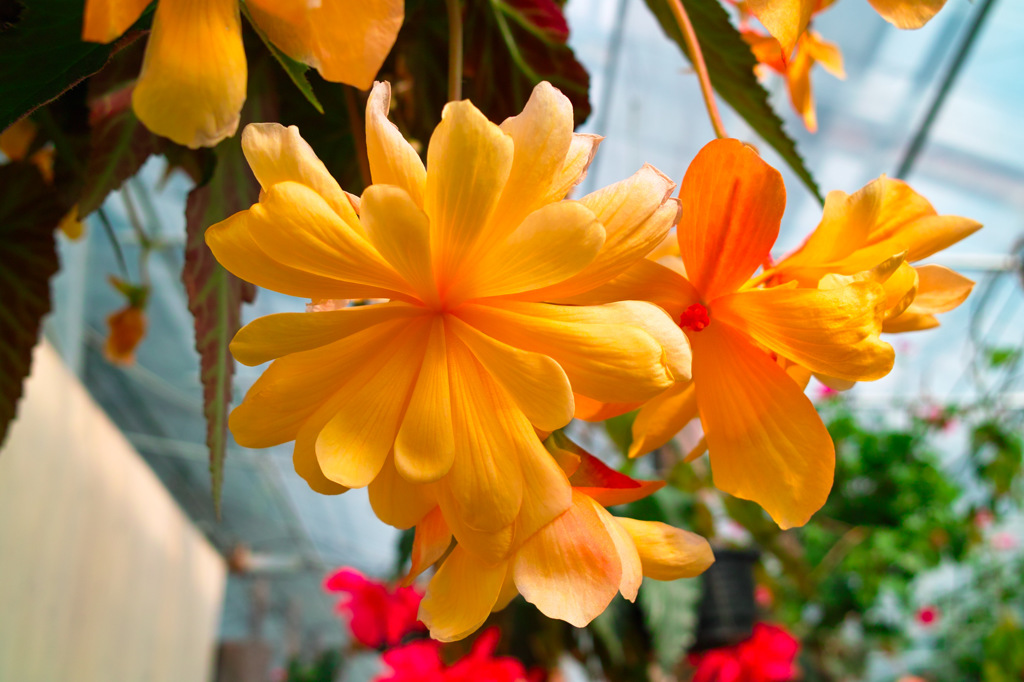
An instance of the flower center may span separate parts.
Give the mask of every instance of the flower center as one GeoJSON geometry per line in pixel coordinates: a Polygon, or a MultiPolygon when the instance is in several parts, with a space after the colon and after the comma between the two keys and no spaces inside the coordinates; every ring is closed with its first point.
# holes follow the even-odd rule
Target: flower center
{"type": "Polygon", "coordinates": [[[700,332],[710,324],[710,320],[707,308],[703,304],[695,303],[687,308],[680,317],[679,324],[681,328],[695,332],[700,332]]]}

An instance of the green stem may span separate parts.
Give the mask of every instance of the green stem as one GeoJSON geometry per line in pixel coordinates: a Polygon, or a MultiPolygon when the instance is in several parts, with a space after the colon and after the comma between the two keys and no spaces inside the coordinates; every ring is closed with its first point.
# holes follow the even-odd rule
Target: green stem
{"type": "Polygon", "coordinates": [[[449,101],[458,101],[462,99],[463,55],[463,29],[461,7],[459,0],[446,0],[447,11],[449,24],[449,52],[448,97],[449,101]]]}

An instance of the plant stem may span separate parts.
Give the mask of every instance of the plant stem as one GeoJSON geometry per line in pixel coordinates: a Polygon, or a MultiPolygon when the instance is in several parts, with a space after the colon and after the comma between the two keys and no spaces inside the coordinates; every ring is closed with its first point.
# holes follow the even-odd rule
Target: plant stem
{"type": "Polygon", "coordinates": [[[449,62],[448,85],[448,101],[458,101],[462,99],[463,53],[463,30],[460,0],[446,0],[447,11],[449,24],[449,62]]]}
{"type": "Polygon", "coordinates": [[[684,40],[693,65],[697,73],[702,93],[710,119],[716,135],[720,139],[729,137],[725,130],[718,110],[706,65],[695,31],[681,0],[669,0],[669,4],[684,40]]]}

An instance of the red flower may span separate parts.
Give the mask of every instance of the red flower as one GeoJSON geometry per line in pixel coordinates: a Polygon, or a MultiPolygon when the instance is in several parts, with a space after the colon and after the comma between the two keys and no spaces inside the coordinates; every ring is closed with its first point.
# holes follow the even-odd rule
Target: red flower
{"type": "Polygon", "coordinates": [[[522,663],[511,657],[493,657],[500,635],[498,628],[490,628],[480,635],[474,643],[470,654],[446,669],[440,655],[441,644],[432,640],[419,640],[408,645],[385,652],[381,658],[390,671],[376,678],[374,682],[525,682],[535,676],[528,676],[522,663]]]}
{"type": "Polygon", "coordinates": [[[351,633],[356,640],[370,648],[390,647],[398,645],[406,634],[425,628],[417,619],[417,613],[423,594],[414,587],[389,588],[386,584],[369,579],[354,569],[344,568],[328,577],[324,587],[329,591],[338,592],[348,596],[338,604],[339,611],[348,614],[351,633]]]}
{"type": "Polygon", "coordinates": [[[714,649],[690,655],[690,663],[696,668],[691,682],[787,682],[795,677],[797,672],[795,662],[800,647],[799,642],[781,627],[759,623],[754,626],[752,638],[736,645],[714,649]]]}
{"type": "Polygon", "coordinates": [[[937,607],[933,606],[924,606],[917,611],[916,618],[919,624],[926,627],[933,625],[939,619],[939,611],[937,607]]]}

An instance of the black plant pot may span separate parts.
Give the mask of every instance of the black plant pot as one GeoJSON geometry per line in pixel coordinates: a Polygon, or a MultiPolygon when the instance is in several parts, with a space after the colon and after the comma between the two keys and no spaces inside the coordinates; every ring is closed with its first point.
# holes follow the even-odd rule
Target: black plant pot
{"type": "Polygon", "coordinates": [[[716,561],[702,576],[702,595],[698,611],[698,627],[692,651],[699,651],[737,644],[751,637],[756,616],[755,588],[753,568],[759,557],[759,552],[752,550],[716,549],[715,553],[716,561]]]}

